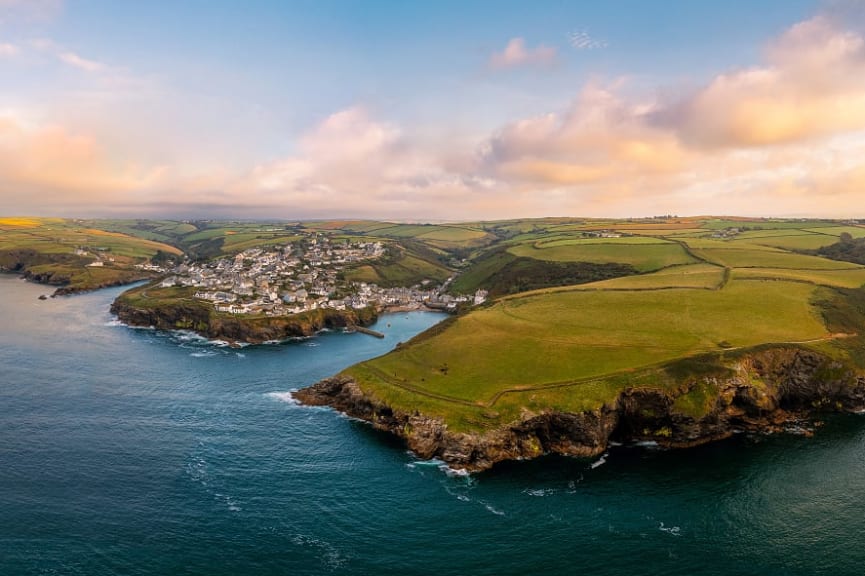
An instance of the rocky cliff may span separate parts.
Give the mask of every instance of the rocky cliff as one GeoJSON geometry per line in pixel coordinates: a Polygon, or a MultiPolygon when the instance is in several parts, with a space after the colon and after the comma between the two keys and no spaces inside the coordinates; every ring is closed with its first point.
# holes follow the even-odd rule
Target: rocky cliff
{"type": "Polygon", "coordinates": [[[292,337],[308,337],[325,328],[336,328],[371,324],[378,318],[375,309],[347,310],[320,309],[299,314],[279,317],[254,317],[216,313],[210,305],[199,300],[185,299],[156,302],[148,302],[147,306],[137,305],[121,296],[111,305],[111,312],[117,315],[120,320],[132,326],[151,326],[164,330],[181,329],[192,330],[208,338],[225,340],[233,342],[260,343],[273,340],[282,340],[292,337]]]}
{"type": "Polygon", "coordinates": [[[787,347],[757,351],[740,357],[730,366],[726,376],[683,377],[677,389],[623,388],[614,401],[596,410],[578,413],[561,412],[553,409],[536,414],[527,413],[518,421],[478,434],[450,431],[445,423],[417,412],[395,409],[363,391],[357,382],[345,377],[330,378],[297,392],[294,397],[306,405],[327,405],[405,439],[409,448],[423,458],[439,458],[453,468],[477,471],[490,468],[498,461],[530,458],[549,453],[587,457],[602,453],[612,440],[625,441],[651,440],[668,447],[688,447],[727,437],[738,431],[767,432],[782,430],[819,410],[860,411],[865,408],[865,377],[843,363],[807,349],[787,347]],[[703,394],[698,408],[686,399],[698,386],[703,394]]]}

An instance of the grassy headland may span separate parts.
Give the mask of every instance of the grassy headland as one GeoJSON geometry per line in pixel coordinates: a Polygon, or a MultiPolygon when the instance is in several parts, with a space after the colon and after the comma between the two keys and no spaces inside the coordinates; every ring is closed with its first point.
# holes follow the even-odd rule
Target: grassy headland
{"type": "Polygon", "coordinates": [[[0,270],[19,272],[36,281],[63,287],[60,292],[73,292],[123,284],[150,276],[134,266],[161,254],[179,256],[182,252],[177,248],[160,242],[94,227],[83,221],[52,218],[0,218],[0,270]]]}
{"type": "Polygon", "coordinates": [[[615,404],[623,391],[638,388],[667,390],[691,413],[716,401],[721,389],[703,381],[688,388],[699,365],[711,365],[723,373],[744,354],[767,347],[810,349],[862,370],[865,316],[857,307],[864,298],[865,266],[822,257],[801,247],[839,243],[842,234],[862,235],[865,228],[823,221],[673,219],[660,221],[580,222],[545,221],[501,223],[498,236],[505,239],[477,257],[454,284],[454,290],[490,289],[500,299],[402,345],[389,354],[351,367],[342,374],[353,379],[365,393],[396,410],[419,411],[442,421],[453,430],[473,433],[493,429],[545,411],[581,412],[615,404]],[[586,282],[587,277],[550,273],[549,265],[585,267],[592,265],[619,266],[615,278],[586,282]],[[531,273],[519,275],[521,266],[531,273]]]}

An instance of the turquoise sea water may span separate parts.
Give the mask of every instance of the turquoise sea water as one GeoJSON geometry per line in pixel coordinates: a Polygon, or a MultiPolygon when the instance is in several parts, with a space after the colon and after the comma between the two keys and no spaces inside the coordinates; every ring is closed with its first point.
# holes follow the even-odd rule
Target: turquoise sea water
{"type": "Polygon", "coordinates": [[[189,335],[128,328],[113,322],[107,308],[119,289],[44,301],[36,298],[50,289],[0,275],[0,574],[162,575],[373,574],[802,574],[861,575],[865,570],[865,417],[831,417],[813,439],[795,436],[743,437],[693,450],[669,452],[624,446],[595,461],[555,458],[503,465],[488,473],[465,477],[446,473],[435,463],[417,461],[399,442],[327,409],[297,407],[286,393],[388,349],[442,318],[431,312],[385,316],[377,326],[388,338],[328,333],[306,341],[238,350],[216,346],[189,335]]]}

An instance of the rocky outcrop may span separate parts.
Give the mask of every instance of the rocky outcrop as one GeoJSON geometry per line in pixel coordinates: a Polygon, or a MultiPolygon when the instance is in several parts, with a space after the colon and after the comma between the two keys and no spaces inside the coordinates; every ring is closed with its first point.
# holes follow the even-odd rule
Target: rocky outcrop
{"type": "Polygon", "coordinates": [[[571,413],[551,409],[538,414],[525,413],[519,421],[475,433],[451,432],[443,421],[419,413],[395,409],[363,391],[353,379],[343,376],[330,378],[295,393],[295,398],[303,404],[329,406],[403,438],[410,449],[422,458],[439,458],[453,468],[475,471],[487,469],[499,461],[531,458],[550,453],[586,457],[603,453],[611,441],[633,441],[650,440],[667,447],[688,447],[727,437],[738,431],[769,432],[783,430],[820,410],[859,411],[865,408],[865,378],[844,364],[809,350],[798,348],[780,348],[757,352],[741,357],[731,366],[732,374],[722,379],[712,376],[685,378],[676,390],[645,388],[624,388],[613,403],[592,411],[571,413]],[[699,411],[684,408],[679,399],[693,393],[697,385],[710,392],[699,411]]]}
{"type": "Polygon", "coordinates": [[[260,343],[297,337],[308,337],[325,328],[338,328],[371,324],[378,318],[375,309],[349,310],[320,309],[294,315],[274,317],[254,317],[216,313],[211,306],[199,300],[183,299],[154,303],[142,306],[129,302],[122,295],[111,305],[111,312],[117,315],[120,320],[132,326],[152,326],[159,329],[169,330],[184,329],[191,330],[211,339],[220,339],[232,342],[260,343]]]}

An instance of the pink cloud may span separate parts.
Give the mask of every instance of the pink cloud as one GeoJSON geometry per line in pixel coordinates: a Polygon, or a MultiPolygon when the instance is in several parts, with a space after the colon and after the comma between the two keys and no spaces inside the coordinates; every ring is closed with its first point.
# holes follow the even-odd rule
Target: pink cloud
{"type": "Polygon", "coordinates": [[[768,45],[764,64],[719,75],[701,89],[684,95],[678,103],[662,103],[655,115],[658,123],[674,130],[688,145],[700,147],[750,147],[782,144],[865,130],[865,42],[859,34],[837,28],[825,17],[820,16],[795,25],[768,45]]]}
{"type": "Polygon", "coordinates": [[[105,65],[97,61],[86,59],[73,52],[65,51],[57,54],[58,59],[68,65],[81,70],[91,73],[100,72],[106,69],[105,65]]]}
{"type": "Polygon", "coordinates": [[[17,55],[21,51],[18,47],[12,44],[8,43],[0,43],[0,58],[7,57],[12,57],[17,55]]]}
{"type": "Polygon", "coordinates": [[[0,116],[0,197],[5,205],[13,207],[18,203],[42,205],[94,204],[118,199],[118,195],[146,188],[154,183],[158,169],[142,170],[130,163],[113,161],[103,147],[90,135],[71,132],[58,125],[33,125],[13,116],[0,116]]]}
{"type": "MultiPolygon", "coordinates": [[[[567,106],[530,117],[513,119],[491,133],[470,138],[436,138],[409,124],[400,125],[358,106],[336,111],[294,137],[294,151],[275,158],[230,163],[208,151],[201,162],[182,146],[168,156],[171,167],[129,162],[146,137],[129,144],[118,137],[113,147],[99,140],[93,131],[23,121],[11,114],[0,114],[0,204],[19,213],[56,212],[58,207],[79,206],[79,212],[119,205],[130,211],[152,210],[154,206],[182,206],[185,211],[270,217],[352,216],[377,218],[466,219],[554,215],[624,216],[667,213],[811,214],[821,216],[857,216],[865,179],[865,39],[825,18],[819,17],[797,24],[767,44],[762,60],[751,67],[728,71],[675,98],[635,93],[625,80],[588,82],[567,106]]],[[[553,61],[555,50],[541,57],[514,38],[496,61],[499,68],[553,61]]],[[[65,52],[52,44],[44,49],[53,57],[65,52]]],[[[150,139],[169,138],[160,132],[150,139]]]]}
{"type": "Polygon", "coordinates": [[[526,48],[524,38],[512,38],[501,52],[494,52],[489,59],[489,67],[496,70],[532,65],[548,66],[555,62],[557,55],[556,49],[545,45],[539,45],[533,49],[526,48]]]}

